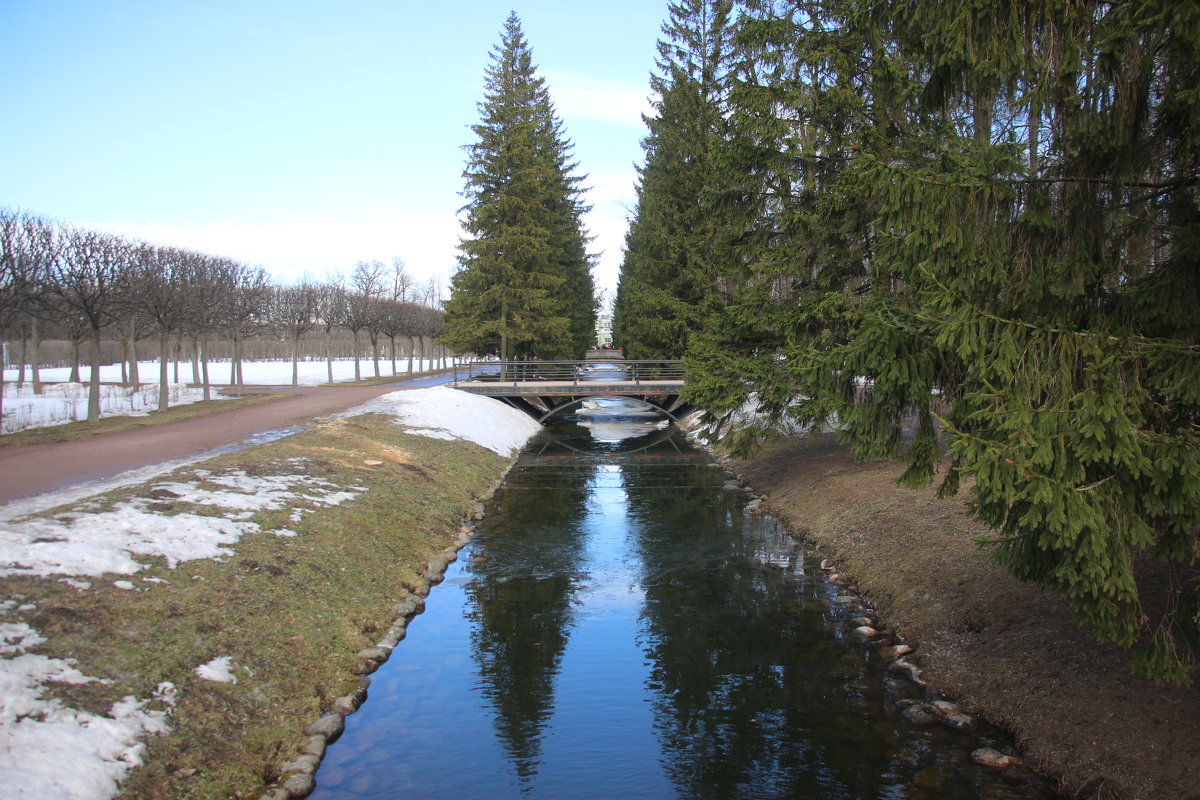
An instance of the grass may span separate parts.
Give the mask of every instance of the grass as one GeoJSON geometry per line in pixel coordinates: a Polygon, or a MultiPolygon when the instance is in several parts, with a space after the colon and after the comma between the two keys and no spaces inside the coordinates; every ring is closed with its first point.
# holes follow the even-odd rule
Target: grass
{"type": "MultiPolygon", "coordinates": [[[[304,457],[303,472],[338,485],[365,487],[368,491],[346,504],[316,510],[290,522],[288,509],[260,513],[253,518],[266,529],[288,527],[299,535],[285,538],[266,532],[242,537],[230,559],[186,562],[171,570],[161,560],[131,579],[141,590],[134,592],[114,588],[110,580],[96,579],[91,590],[80,592],[52,579],[0,578],[1,596],[23,595],[37,607],[24,618],[49,640],[37,650],[51,657],[76,659],[83,673],[113,682],[54,688],[72,706],[102,713],[123,696],[149,697],[159,681],[170,680],[180,689],[178,703],[171,715],[172,734],[148,738],[145,764],[123,782],[121,798],[242,798],[259,796],[278,763],[296,755],[303,729],[327,710],[330,701],[359,685],[351,671],[357,650],[374,643],[395,618],[391,609],[433,554],[450,544],[474,498],[498,476],[508,461],[474,444],[412,436],[384,417],[366,416],[331,421],[280,441],[228,454],[103,499],[110,504],[135,493],[144,496],[161,480],[187,480],[197,469],[272,474],[295,473],[293,458],[304,457]],[[217,656],[232,656],[237,684],[202,681],[191,670],[217,656]],[[148,584],[146,576],[168,582],[148,584]]],[[[213,513],[175,501],[167,512],[213,513]]]]}
{"type": "Polygon", "coordinates": [[[272,401],[288,396],[288,392],[253,393],[225,399],[203,401],[172,407],[164,412],[155,411],[146,416],[108,416],[94,422],[81,421],[37,428],[0,435],[0,447],[59,443],[186,420],[272,401]]]}

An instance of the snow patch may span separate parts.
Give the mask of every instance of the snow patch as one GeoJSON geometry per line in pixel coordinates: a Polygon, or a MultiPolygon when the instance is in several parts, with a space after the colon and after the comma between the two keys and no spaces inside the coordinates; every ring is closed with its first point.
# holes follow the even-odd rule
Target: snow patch
{"type": "MultiPolygon", "coordinates": [[[[137,557],[163,557],[172,569],[184,561],[230,556],[230,548],[242,535],[262,531],[259,525],[245,518],[255,511],[278,509],[297,501],[309,506],[339,505],[365,491],[357,487],[346,489],[314,477],[301,474],[250,476],[238,469],[216,475],[199,469],[193,477],[224,489],[206,489],[192,482],[172,481],[154,485],[146,496],[118,503],[108,510],[83,512],[73,509],[48,518],[25,518],[6,515],[0,522],[0,574],[96,576],[108,573],[131,575],[145,568],[137,557]],[[172,499],[172,504],[184,503],[218,508],[236,513],[212,516],[189,512],[167,515],[153,497],[172,499]]],[[[272,531],[281,536],[296,536],[293,530],[272,531]]]]}
{"type": "Polygon", "coordinates": [[[194,673],[202,679],[222,683],[237,683],[237,678],[232,672],[232,659],[228,655],[214,659],[194,669],[194,673]]]}
{"type": "Polygon", "coordinates": [[[506,457],[514,455],[542,426],[525,414],[494,399],[471,394],[443,386],[394,392],[373,399],[342,414],[348,416],[375,413],[387,414],[415,434],[438,439],[471,441],[506,457]]]}
{"type": "MultiPolygon", "coordinates": [[[[117,785],[131,768],[140,765],[145,746],[138,739],[147,734],[168,732],[167,711],[146,710],[147,701],[128,696],[112,706],[108,717],[66,707],[60,700],[43,698],[43,684],[50,682],[81,684],[104,681],[84,675],[69,661],[24,652],[45,639],[24,623],[4,623],[0,625],[0,709],[0,730],[5,735],[0,750],[0,796],[37,798],[68,797],[77,800],[106,800],[117,794],[117,785]]],[[[174,687],[165,682],[156,689],[155,698],[170,706],[174,699],[174,687]]]]}

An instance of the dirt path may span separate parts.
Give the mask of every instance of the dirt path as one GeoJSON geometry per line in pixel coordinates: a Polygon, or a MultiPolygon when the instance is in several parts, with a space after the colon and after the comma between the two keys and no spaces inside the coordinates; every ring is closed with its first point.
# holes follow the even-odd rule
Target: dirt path
{"type": "Polygon", "coordinates": [[[304,425],[313,420],[339,412],[383,394],[405,388],[414,388],[409,380],[395,383],[367,386],[329,386],[285,387],[296,394],[279,400],[171,423],[65,442],[0,448],[0,504],[87,482],[110,478],[128,470],[180,459],[242,442],[253,436],[274,430],[304,425]]]}

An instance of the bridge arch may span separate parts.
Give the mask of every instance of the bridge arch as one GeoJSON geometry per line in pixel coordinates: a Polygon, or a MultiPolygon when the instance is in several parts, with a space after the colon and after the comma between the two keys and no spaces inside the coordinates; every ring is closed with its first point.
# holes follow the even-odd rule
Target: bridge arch
{"type": "Polygon", "coordinates": [[[526,413],[542,424],[547,424],[592,397],[624,397],[646,404],[676,423],[691,409],[681,395],[685,386],[683,366],[681,361],[617,361],[602,364],[593,360],[549,362],[473,362],[457,365],[453,387],[466,392],[494,397],[526,413]]]}

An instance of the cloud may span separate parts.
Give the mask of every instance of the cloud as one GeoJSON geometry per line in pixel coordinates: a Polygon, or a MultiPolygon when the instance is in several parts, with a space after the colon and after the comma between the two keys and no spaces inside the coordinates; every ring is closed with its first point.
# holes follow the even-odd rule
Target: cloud
{"type": "Polygon", "coordinates": [[[565,119],[578,118],[611,122],[638,129],[643,129],[642,115],[653,113],[648,100],[649,88],[644,84],[638,85],[566,72],[547,72],[546,77],[552,99],[559,115],[565,119]]]}
{"type": "Polygon", "coordinates": [[[252,265],[261,265],[275,278],[284,282],[296,280],[307,274],[318,280],[335,271],[348,272],[357,261],[379,259],[388,264],[395,255],[403,258],[410,273],[420,281],[432,277],[447,279],[454,269],[461,230],[457,218],[451,214],[428,214],[373,220],[356,220],[321,218],[298,218],[265,222],[224,222],[182,225],[119,222],[87,223],[86,227],[107,230],[157,244],[180,246],[215,255],[231,257],[252,265]]]}

